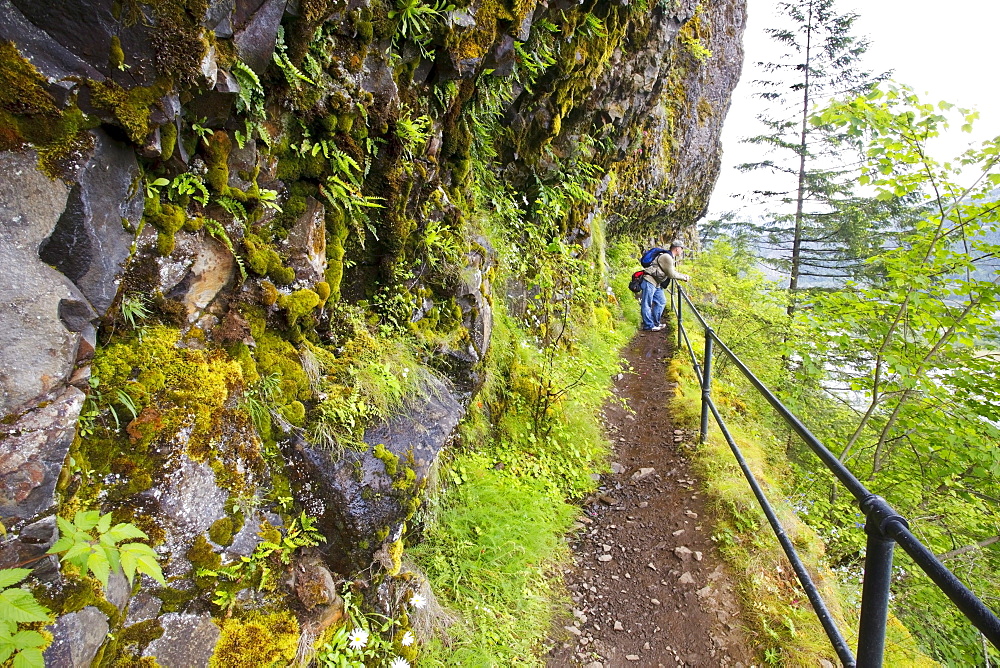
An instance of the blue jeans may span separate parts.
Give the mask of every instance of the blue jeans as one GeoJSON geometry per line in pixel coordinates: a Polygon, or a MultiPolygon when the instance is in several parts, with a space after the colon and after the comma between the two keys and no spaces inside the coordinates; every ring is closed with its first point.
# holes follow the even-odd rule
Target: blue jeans
{"type": "Polygon", "coordinates": [[[643,330],[648,330],[659,324],[661,317],[666,305],[666,299],[662,289],[651,284],[650,282],[643,280],[641,284],[640,303],[642,326],[643,330]]]}

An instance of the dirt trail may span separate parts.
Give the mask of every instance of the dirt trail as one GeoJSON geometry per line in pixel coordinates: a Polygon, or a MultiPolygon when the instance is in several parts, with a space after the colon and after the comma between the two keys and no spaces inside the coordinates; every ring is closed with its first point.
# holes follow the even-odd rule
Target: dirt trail
{"type": "Polygon", "coordinates": [[[614,390],[635,412],[634,416],[617,403],[609,403],[603,414],[607,436],[615,445],[613,472],[602,477],[599,493],[585,504],[583,524],[572,542],[575,565],[564,574],[574,602],[572,620],[564,620],[547,663],[551,667],[585,666],[589,668],[705,666],[750,667],[754,662],[741,628],[731,580],[711,540],[711,521],[706,515],[705,500],[683,452],[683,444],[697,439],[697,433],[674,431],[665,407],[670,389],[664,375],[673,345],[665,332],[640,332],[624,352],[633,369],[619,376],[614,390]]]}

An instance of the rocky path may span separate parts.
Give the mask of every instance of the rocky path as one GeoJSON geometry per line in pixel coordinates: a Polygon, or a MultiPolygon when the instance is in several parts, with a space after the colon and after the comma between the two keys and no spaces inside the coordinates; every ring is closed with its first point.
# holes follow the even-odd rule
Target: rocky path
{"type": "Polygon", "coordinates": [[[564,619],[547,662],[550,667],[586,666],[590,668],[705,666],[750,667],[754,661],[742,632],[730,577],[715,550],[703,495],[684,454],[684,444],[696,440],[698,434],[675,430],[665,409],[670,390],[664,375],[672,347],[666,332],[640,332],[624,352],[633,369],[619,376],[614,392],[626,400],[635,415],[615,401],[604,409],[604,422],[608,438],[616,445],[611,474],[602,477],[599,492],[584,505],[583,523],[572,543],[575,565],[564,574],[573,598],[573,619],[564,619]]]}

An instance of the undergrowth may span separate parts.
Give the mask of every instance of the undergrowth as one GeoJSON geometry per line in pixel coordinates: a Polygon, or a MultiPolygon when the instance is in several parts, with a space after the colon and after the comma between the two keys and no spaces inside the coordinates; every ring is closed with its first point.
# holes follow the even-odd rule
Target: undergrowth
{"type": "Polygon", "coordinates": [[[569,556],[563,536],[569,530],[579,509],[572,503],[595,489],[594,473],[606,470],[609,445],[603,437],[598,417],[603,403],[610,398],[611,377],[621,369],[619,350],[635,330],[635,306],[618,274],[626,273],[612,256],[612,283],[624,301],[609,293],[605,302],[574,310],[572,333],[551,357],[516,319],[499,309],[487,364],[487,380],[462,427],[462,447],[442,466],[440,478],[444,489],[425,511],[425,541],[409,552],[427,575],[439,599],[462,617],[449,631],[450,645],[439,640],[427,647],[420,664],[430,666],[544,665],[540,656],[556,610],[568,602],[558,579],[558,568],[569,556]],[[539,376],[547,375],[562,394],[550,406],[542,428],[534,422],[539,376]]]}
{"type": "MultiPolygon", "coordinates": [[[[721,432],[711,418],[707,443],[693,446],[692,457],[695,468],[703,482],[716,520],[712,538],[733,571],[749,642],[767,665],[816,666],[825,661],[837,662],[836,655],[721,432]]],[[[790,499],[797,483],[793,463],[788,459],[786,434],[763,399],[747,385],[735,368],[717,361],[712,382],[713,397],[744,456],[850,646],[856,647],[859,593],[854,583],[840,583],[827,564],[823,539],[799,517],[790,499]]],[[[695,260],[689,293],[716,333],[771,387],[804,394],[809,388],[787,388],[783,367],[781,340],[784,334],[784,295],[753,269],[752,258],[724,243],[717,243],[695,260]]],[[[668,380],[679,383],[670,409],[676,426],[698,430],[701,408],[701,390],[687,351],[678,351],[668,370],[668,380]]],[[[917,649],[917,644],[903,624],[890,615],[886,641],[885,666],[914,666],[937,665],[917,649]]],[[[685,327],[700,361],[705,339],[691,326],[685,327]]]]}

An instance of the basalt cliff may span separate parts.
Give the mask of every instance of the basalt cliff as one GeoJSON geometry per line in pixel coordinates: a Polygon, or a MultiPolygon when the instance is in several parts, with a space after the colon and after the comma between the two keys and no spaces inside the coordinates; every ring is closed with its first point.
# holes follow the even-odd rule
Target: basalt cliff
{"type": "MultiPolygon", "coordinates": [[[[261,665],[277,665],[273,638],[291,638],[293,656],[344,614],[339,583],[352,581],[367,605],[377,608],[427,586],[401,559],[439,458],[449,447],[476,447],[457,436],[484,383],[505,371],[486,365],[498,311],[544,338],[552,335],[550,310],[581,276],[600,298],[608,239],[689,236],[718,175],[720,130],[742,63],[744,0],[457,0],[452,4],[404,0],[0,0],[0,521],[0,568],[29,567],[33,595],[53,612],[46,665],[258,665],[225,663],[223,630],[248,610],[266,610],[261,665]],[[112,567],[108,583],[48,551],[79,511],[97,511],[143,532],[163,571],[163,584],[141,571],[132,582],[112,567]]],[[[109,526],[75,525],[95,539],[109,526]]]]}

